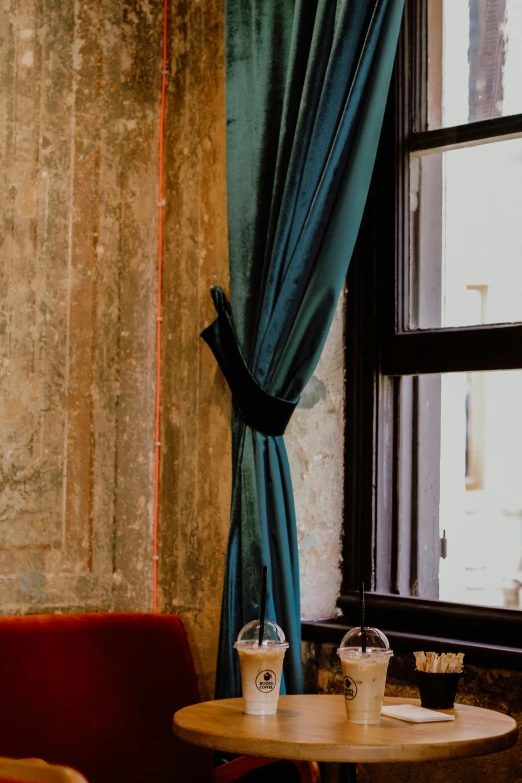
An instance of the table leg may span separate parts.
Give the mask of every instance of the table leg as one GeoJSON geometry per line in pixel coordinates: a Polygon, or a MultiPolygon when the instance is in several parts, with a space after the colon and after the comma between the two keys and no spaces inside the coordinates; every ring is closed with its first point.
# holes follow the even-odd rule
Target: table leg
{"type": "Polygon", "coordinates": [[[357,776],[356,767],[356,763],[341,763],[339,766],[339,783],[356,783],[357,776]]]}

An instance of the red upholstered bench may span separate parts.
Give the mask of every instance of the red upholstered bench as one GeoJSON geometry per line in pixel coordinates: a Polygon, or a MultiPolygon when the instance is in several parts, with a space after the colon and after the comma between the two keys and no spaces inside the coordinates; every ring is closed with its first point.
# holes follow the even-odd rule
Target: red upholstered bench
{"type": "MultiPolygon", "coordinates": [[[[52,764],[66,765],[80,771],[90,783],[205,783],[238,780],[253,768],[272,763],[268,760],[239,759],[214,770],[212,753],[185,744],[172,734],[172,718],[175,711],[200,700],[192,658],[183,624],[179,618],[167,615],[94,613],[77,615],[47,615],[0,618],[0,756],[41,758],[52,764]]],[[[317,765],[300,762],[297,766],[303,782],[312,783],[320,779],[317,765]]]]}

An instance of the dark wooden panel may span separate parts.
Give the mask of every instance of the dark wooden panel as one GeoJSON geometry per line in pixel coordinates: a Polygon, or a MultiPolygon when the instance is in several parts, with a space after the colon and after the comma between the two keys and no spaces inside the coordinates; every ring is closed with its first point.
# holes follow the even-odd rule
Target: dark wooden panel
{"type": "Polygon", "coordinates": [[[522,137],[522,113],[506,117],[502,117],[429,131],[424,131],[411,134],[409,141],[411,153],[425,155],[431,152],[438,152],[472,146],[488,141],[492,142],[522,137]]]}
{"type": "Polygon", "coordinates": [[[522,369],[522,324],[509,324],[463,328],[452,328],[403,332],[388,336],[383,346],[381,370],[384,374],[395,375],[412,375],[424,373],[435,373],[511,369],[522,369]]]}
{"type": "MultiPolygon", "coordinates": [[[[412,653],[416,651],[455,652],[465,652],[465,664],[483,666],[500,669],[522,670],[522,651],[519,647],[484,644],[456,638],[418,634],[393,630],[386,625],[378,626],[387,637],[394,653],[412,653]]],[[[346,632],[351,629],[352,625],[343,623],[306,621],[302,623],[302,641],[328,643],[339,645],[346,632]]]]}
{"type": "MultiPolygon", "coordinates": [[[[366,598],[368,624],[403,632],[433,637],[452,638],[481,643],[518,648],[522,651],[522,611],[427,600],[419,598],[369,593],[366,598]]],[[[347,621],[354,624],[359,623],[359,595],[353,592],[340,597],[339,604],[347,621]]]]}

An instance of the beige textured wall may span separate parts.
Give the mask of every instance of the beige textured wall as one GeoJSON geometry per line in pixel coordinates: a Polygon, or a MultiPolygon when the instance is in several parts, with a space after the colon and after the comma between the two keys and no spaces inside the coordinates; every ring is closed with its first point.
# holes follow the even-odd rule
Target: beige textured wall
{"type": "Polygon", "coordinates": [[[224,45],[224,0],[173,0],[170,11],[170,67],[167,118],[166,196],[164,307],[162,450],[160,540],[160,610],[178,613],[186,622],[203,697],[213,697],[221,598],[229,517],[231,476],[230,397],[226,383],[207,345],[199,338],[199,332],[215,318],[209,287],[218,284],[228,289],[225,142],[224,45]]]}
{"type": "Polygon", "coordinates": [[[301,583],[301,618],[314,620],[331,618],[337,615],[336,603],[341,583],[341,537],[344,496],[344,344],[345,298],[343,294],[339,303],[334,321],[319,363],[288,426],[285,436],[291,469],[295,500],[299,548],[301,583]]]}
{"type": "Polygon", "coordinates": [[[160,74],[161,3],[147,0],[7,0],[0,7],[0,563],[1,612],[150,607],[150,572],[151,444],[153,436],[154,318],[158,135],[157,102],[160,74]]]}
{"type": "MultiPolygon", "coordinates": [[[[163,0],[7,0],[0,9],[0,244],[0,572],[2,613],[115,609],[148,610],[152,608],[152,548],[159,109],[163,23],[163,0]]],[[[172,1],[169,20],[169,84],[166,130],[166,225],[164,286],[163,401],[160,543],[160,610],[181,613],[187,624],[204,696],[212,694],[230,495],[229,393],[213,359],[198,333],[214,316],[208,288],[214,283],[228,284],[226,225],[223,2],[172,1]]]]}

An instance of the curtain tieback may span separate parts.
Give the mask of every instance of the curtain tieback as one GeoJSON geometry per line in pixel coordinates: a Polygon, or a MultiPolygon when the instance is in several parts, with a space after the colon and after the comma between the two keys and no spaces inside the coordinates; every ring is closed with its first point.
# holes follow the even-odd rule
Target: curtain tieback
{"type": "Polygon", "coordinates": [[[232,393],[234,401],[242,417],[246,424],[261,433],[274,436],[283,435],[289,421],[298,402],[285,400],[268,394],[254,379],[247,366],[240,348],[231,318],[231,308],[224,291],[218,287],[212,287],[211,293],[218,318],[201,332],[201,336],[211,349],[220,367],[232,393]]]}

